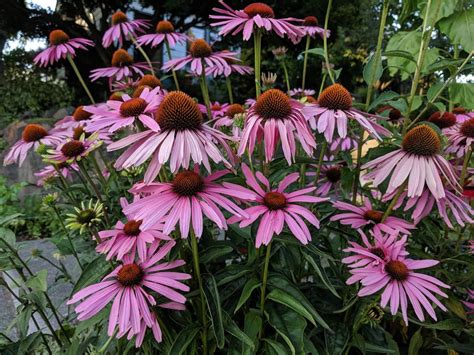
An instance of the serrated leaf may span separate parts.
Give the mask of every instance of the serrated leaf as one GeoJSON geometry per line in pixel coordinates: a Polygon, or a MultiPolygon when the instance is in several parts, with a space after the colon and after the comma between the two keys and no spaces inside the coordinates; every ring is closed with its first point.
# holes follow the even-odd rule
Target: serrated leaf
{"type": "Polygon", "coordinates": [[[401,96],[397,93],[392,91],[386,91],[377,96],[369,107],[369,111],[370,111],[383,104],[390,100],[392,100],[401,96]]]}
{"type": "Polygon", "coordinates": [[[223,317],[220,298],[219,293],[216,282],[213,276],[209,274],[203,276],[204,282],[204,293],[211,321],[213,331],[216,338],[217,346],[221,349],[223,348],[225,340],[224,331],[223,321],[223,317]]]}
{"type": "Polygon", "coordinates": [[[440,82],[433,84],[428,90],[426,94],[426,95],[429,101],[433,101],[432,100],[441,88],[443,85],[443,83],[440,82]]]}
{"type": "MultiPolygon", "coordinates": [[[[428,24],[433,25],[441,19],[450,16],[456,9],[458,5],[459,1],[457,0],[431,0],[431,4],[428,13],[428,24]]],[[[427,0],[423,0],[418,3],[418,7],[420,11],[420,16],[423,20],[425,18],[426,10],[427,0]]]]}
{"type": "Polygon", "coordinates": [[[460,105],[466,108],[466,109],[470,109],[474,108],[474,83],[455,83],[450,85],[450,97],[451,101],[460,105]]]}
{"type": "Polygon", "coordinates": [[[461,45],[466,52],[474,51],[474,8],[464,10],[460,11],[454,13],[448,17],[443,19],[439,23],[439,27],[442,32],[447,35],[453,44],[457,44],[461,45]]]}
{"type": "Polygon", "coordinates": [[[247,281],[242,290],[242,293],[240,297],[236,307],[234,311],[234,314],[242,307],[251,295],[254,290],[261,285],[261,283],[257,278],[253,277],[247,281]]]}

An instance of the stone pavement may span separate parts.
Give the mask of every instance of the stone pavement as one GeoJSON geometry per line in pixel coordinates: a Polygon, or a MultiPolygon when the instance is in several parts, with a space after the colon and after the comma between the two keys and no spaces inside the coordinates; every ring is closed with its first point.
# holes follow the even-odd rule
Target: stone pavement
{"type": "MultiPolygon", "coordinates": [[[[71,283],[66,283],[62,280],[56,281],[56,279],[60,273],[59,270],[54,267],[46,261],[38,258],[33,258],[27,263],[34,273],[46,269],[48,273],[48,293],[54,305],[59,308],[59,312],[64,316],[68,314],[68,307],[64,304],[71,292],[73,287],[71,283]]],[[[16,308],[19,304],[5,288],[0,286],[0,303],[3,307],[0,307],[0,331],[5,331],[14,318],[16,313],[16,308]]],[[[40,240],[24,241],[20,250],[20,254],[23,259],[30,258],[33,250],[37,249],[41,251],[43,256],[58,266],[58,261],[52,255],[57,252],[55,245],[46,239],[40,240]]],[[[67,256],[62,262],[65,266],[69,274],[76,280],[80,274],[80,270],[75,259],[71,256],[67,256]]],[[[42,329],[45,325],[41,318],[37,314],[35,318],[42,329]]],[[[30,322],[29,333],[36,331],[36,327],[31,319],[30,322]]],[[[9,275],[17,280],[18,276],[16,271],[8,271],[9,275]]],[[[14,288],[12,281],[2,275],[10,287],[14,288]]],[[[51,322],[56,329],[57,322],[51,317],[51,322]]],[[[16,332],[14,328],[10,335],[16,338],[16,332]]]]}

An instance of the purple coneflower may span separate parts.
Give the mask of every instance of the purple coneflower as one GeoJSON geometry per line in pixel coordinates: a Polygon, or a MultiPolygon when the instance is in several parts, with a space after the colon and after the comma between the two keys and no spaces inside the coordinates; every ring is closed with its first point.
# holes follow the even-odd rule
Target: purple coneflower
{"type": "Polygon", "coordinates": [[[49,162],[58,164],[65,163],[70,163],[78,161],[89,155],[92,151],[99,147],[103,143],[98,138],[98,134],[93,134],[86,138],[84,134],[78,139],[71,139],[59,145],[53,150],[48,150],[48,152],[45,156],[45,160],[49,162]]]}
{"type": "MultiPolygon", "coordinates": [[[[231,59],[225,58],[226,62],[228,63],[228,67],[222,68],[215,66],[206,68],[206,75],[211,75],[215,77],[222,75],[227,78],[233,73],[236,73],[240,75],[249,75],[253,73],[253,69],[252,67],[240,64],[240,60],[231,59]]],[[[230,52],[225,50],[221,52],[230,52]]]]}
{"type": "Polygon", "coordinates": [[[145,194],[144,197],[132,203],[124,209],[124,213],[129,213],[144,221],[144,228],[160,221],[164,222],[163,232],[167,234],[173,231],[179,222],[181,238],[187,238],[191,227],[198,238],[203,234],[203,217],[205,216],[221,229],[226,230],[227,226],[226,220],[220,208],[224,209],[233,215],[241,218],[248,217],[246,213],[224,195],[232,196],[241,199],[251,199],[253,195],[249,192],[231,189],[214,182],[231,171],[226,170],[217,171],[206,177],[200,176],[198,167],[196,164],[194,170],[185,170],[176,174],[170,183],[153,183],[148,185],[140,184],[135,185],[131,191],[136,194],[145,194]]]}
{"type": "Polygon", "coordinates": [[[334,202],[333,206],[339,210],[345,211],[347,212],[335,215],[330,218],[331,221],[337,221],[344,225],[349,225],[353,228],[357,229],[367,225],[374,229],[390,234],[393,234],[399,232],[407,234],[411,234],[410,230],[415,228],[414,225],[404,220],[397,217],[389,216],[382,222],[384,212],[376,210],[374,210],[368,198],[364,198],[364,206],[359,207],[345,202],[339,201],[334,202]]]}
{"type": "Polygon", "coordinates": [[[178,91],[174,91],[167,94],[158,108],[155,118],[160,128],[159,132],[150,130],[130,135],[108,146],[109,151],[117,150],[131,145],[118,159],[115,164],[115,168],[122,169],[143,164],[152,156],[152,159],[145,174],[145,183],[152,182],[159,172],[162,165],[169,161],[171,173],[175,173],[181,167],[188,169],[191,160],[196,164],[203,164],[210,173],[211,169],[209,158],[216,163],[222,162],[231,168],[231,165],[224,157],[215,141],[226,150],[229,159],[233,160],[233,154],[227,142],[231,138],[204,123],[203,116],[194,100],[185,93],[178,91]]]}
{"type": "Polygon", "coordinates": [[[168,71],[171,69],[178,70],[187,65],[190,64],[190,68],[192,73],[197,76],[201,75],[204,71],[207,75],[209,70],[216,68],[219,74],[227,72],[230,74],[231,68],[228,62],[229,60],[234,61],[239,61],[235,52],[225,51],[214,52],[209,44],[204,39],[198,39],[193,41],[189,50],[189,54],[182,58],[172,59],[165,63],[162,67],[163,71],[168,71]]]}
{"type": "Polygon", "coordinates": [[[123,44],[123,39],[130,39],[130,35],[131,36],[135,37],[137,33],[142,32],[150,26],[147,20],[136,19],[134,20],[129,20],[126,14],[121,11],[117,11],[112,15],[111,19],[112,25],[104,34],[102,41],[103,46],[107,48],[117,39],[121,47],[123,44]]]}
{"type": "Polygon", "coordinates": [[[155,338],[159,343],[161,339],[161,331],[158,323],[153,314],[152,306],[157,305],[157,300],[150,293],[154,292],[165,299],[172,301],[159,305],[165,308],[180,309],[173,304],[182,304],[186,303],[186,298],[176,290],[187,292],[190,288],[180,281],[192,278],[189,274],[167,271],[185,265],[184,260],[177,260],[158,264],[170,251],[175,244],[174,240],[170,241],[158,250],[158,243],[154,243],[148,250],[146,260],[137,262],[129,256],[125,256],[121,265],[116,268],[100,282],[89,286],[77,292],[67,303],[68,305],[80,302],[75,308],[79,321],[86,320],[94,316],[112,302],[112,306],[110,310],[108,329],[108,335],[112,336],[118,326],[118,337],[122,336],[127,333],[131,336],[141,334],[143,322],[150,328],[154,330],[155,338]]]}
{"type": "Polygon", "coordinates": [[[292,18],[275,19],[275,14],[272,8],[264,3],[258,2],[252,3],[248,5],[242,10],[234,10],[223,1],[219,3],[225,8],[212,8],[217,13],[209,16],[212,19],[217,21],[210,25],[222,27],[218,33],[223,36],[230,34],[235,35],[242,32],[244,41],[248,41],[256,28],[276,33],[280,37],[288,36],[291,37],[296,37],[304,35],[302,31],[299,27],[292,23],[299,20],[292,18]]]}
{"type": "Polygon", "coordinates": [[[358,294],[359,297],[369,296],[383,289],[381,296],[381,306],[384,307],[390,302],[391,315],[395,315],[400,308],[401,310],[403,319],[408,325],[408,301],[410,302],[419,320],[423,322],[425,320],[423,309],[436,321],[437,317],[430,301],[434,303],[445,312],[448,309],[438,300],[434,294],[447,298],[448,297],[440,288],[449,288],[451,287],[431,276],[415,272],[417,270],[433,266],[440,263],[436,260],[416,260],[405,258],[402,253],[404,253],[403,249],[391,248],[391,254],[388,260],[378,265],[368,264],[359,268],[352,268],[349,272],[353,275],[345,282],[350,285],[359,282],[363,285],[358,294]]]}
{"type": "Polygon", "coordinates": [[[455,114],[457,122],[459,123],[463,123],[463,122],[472,118],[474,118],[474,112],[470,112],[468,111],[463,107],[455,107],[454,109],[453,107],[452,113],[455,114]]]}
{"type": "Polygon", "coordinates": [[[283,153],[289,165],[294,161],[296,152],[296,139],[298,139],[304,151],[310,156],[317,145],[307,123],[307,119],[303,112],[304,105],[297,101],[291,99],[281,91],[276,89],[270,89],[262,94],[257,100],[255,105],[251,106],[248,112],[238,151],[238,155],[243,155],[248,148],[249,155],[253,153],[257,139],[263,136],[263,141],[265,152],[265,158],[266,162],[270,162],[273,158],[278,144],[281,143],[283,153]]]}
{"type": "Polygon", "coordinates": [[[50,46],[37,55],[34,59],[34,64],[45,67],[54,63],[69,56],[73,59],[76,55],[75,50],[80,49],[87,50],[86,46],[94,46],[94,43],[90,40],[83,38],[75,38],[71,39],[64,31],[57,29],[50,32],[49,39],[50,46]]]}
{"type": "Polygon", "coordinates": [[[299,177],[299,173],[293,173],[287,176],[281,181],[276,189],[271,189],[270,183],[261,172],[257,172],[254,176],[250,169],[244,164],[242,164],[242,170],[247,184],[252,190],[243,187],[232,183],[224,183],[224,185],[230,189],[250,195],[257,204],[244,210],[248,217],[243,217],[235,216],[230,218],[228,222],[233,223],[240,222],[239,226],[242,228],[252,224],[261,217],[256,236],[255,246],[259,249],[261,245],[268,245],[271,241],[274,234],[278,235],[282,232],[285,225],[287,225],[291,232],[302,244],[306,245],[311,239],[311,234],[304,220],[304,219],[317,228],[319,228],[319,221],[315,215],[308,209],[300,205],[300,203],[320,203],[328,199],[309,195],[315,190],[315,186],[291,192],[285,192],[287,187],[297,181],[299,177]],[[264,188],[260,186],[259,182],[263,184],[264,188]]]}
{"type": "Polygon", "coordinates": [[[444,132],[448,139],[448,145],[445,151],[448,153],[451,153],[455,155],[459,158],[463,157],[467,154],[472,147],[474,143],[474,118],[470,118],[462,123],[454,125],[453,127],[447,128],[444,132]]]}
{"type": "Polygon", "coordinates": [[[172,23],[166,20],[161,20],[163,21],[159,21],[156,27],[156,33],[152,34],[148,34],[142,35],[137,38],[137,43],[140,45],[150,45],[151,47],[155,47],[162,43],[166,41],[172,49],[176,44],[183,43],[187,40],[188,36],[184,34],[176,32],[172,23]]]}
{"type": "Polygon", "coordinates": [[[442,130],[446,129],[455,125],[457,120],[456,121],[456,117],[453,113],[447,112],[443,112],[437,111],[430,115],[430,116],[427,121],[432,123],[442,130]]]}
{"type": "MultiPolygon", "coordinates": [[[[212,120],[216,118],[224,116],[229,105],[230,104],[225,103],[221,104],[217,101],[213,103],[211,101],[211,111],[212,117],[207,120],[212,120]]],[[[206,106],[202,104],[198,104],[200,110],[203,114],[207,114],[207,110],[206,106]]]]}
{"type": "MultiPolygon", "coordinates": [[[[138,120],[146,127],[154,131],[159,131],[160,127],[154,119],[154,115],[162,99],[161,88],[157,87],[151,90],[145,86],[141,93],[138,97],[133,98],[126,94],[121,95],[120,101],[114,100],[107,101],[108,111],[102,110],[96,114],[93,114],[91,120],[87,123],[86,130],[90,132],[105,130],[112,133],[125,127],[133,126],[138,120]]],[[[92,113],[97,112],[95,107],[87,107],[86,110],[92,113]]]]}
{"type": "Polygon", "coordinates": [[[92,70],[90,75],[91,81],[95,81],[102,77],[110,78],[110,80],[120,80],[129,77],[133,76],[135,74],[139,75],[140,77],[144,75],[143,70],[148,70],[148,64],[144,62],[134,63],[133,59],[127,51],[123,49],[119,49],[114,52],[111,62],[111,67],[100,68],[92,70]]]}
{"type": "Polygon", "coordinates": [[[353,137],[347,136],[344,138],[337,138],[333,140],[329,146],[329,151],[333,153],[339,151],[350,151],[358,148],[358,142],[357,137],[353,137]]]}
{"type": "Polygon", "coordinates": [[[377,109],[377,113],[380,114],[386,115],[388,119],[387,121],[395,125],[398,125],[402,123],[404,119],[400,110],[391,106],[383,106],[377,109]]]}
{"type": "Polygon", "coordinates": [[[20,139],[13,145],[4,158],[4,166],[15,163],[18,163],[20,167],[26,158],[28,151],[33,148],[35,151],[41,144],[54,147],[62,142],[65,136],[64,130],[53,129],[49,131],[39,124],[29,124],[25,126],[20,139]]]}
{"type": "Polygon", "coordinates": [[[37,182],[37,186],[43,186],[50,178],[58,177],[60,173],[65,179],[72,179],[72,170],[78,171],[79,167],[75,163],[71,164],[65,163],[59,163],[61,164],[56,164],[56,166],[52,164],[47,166],[43,168],[39,171],[33,174],[38,178],[37,182]]]}
{"type": "Polygon", "coordinates": [[[306,35],[314,39],[317,35],[324,39],[325,35],[328,39],[330,35],[330,29],[325,32],[324,28],[320,27],[318,20],[315,16],[308,16],[303,19],[301,25],[298,27],[303,31],[303,36],[291,37],[293,43],[298,44],[306,35]]]}
{"type": "Polygon", "coordinates": [[[306,105],[305,110],[311,117],[309,121],[311,128],[316,130],[320,133],[323,133],[325,138],[328,143],[333,143],[334,135],[336,131],[340,138],[345,138],[348,134],[348,129],[349,119],[353,119],[373,136],[378,139],[381,139],[380,135],[388,136],[392,133],[375,122],[369,117],[377,117],[375,116],[355,109],[352,105],[352,97],[349,91],[340,84],[333,84],[322,91],[315,105],[306,105]]]}
{"type": "Polygon", "coordinates": [[[436,199],[445,197],[445,191],[441,176],[446,179],[446,183],[455,189],[459,189],[456,174],[453,168],[446,159],[439,154],[441,149],[441,141],[438,135],[432,128],[427,125],[419,125],[407,132],[403,138],[401,148],[380,157],[363,165],[362,169],[372,168],[374,170],[365,176],[373,181],[373,185],[377,187],[391,175],[386,193],[390,194],[408,181],[408,197],[421,196],[426,185],[436,199]]]}
{"type": "MultiPolygon", "coordinates": [[[[315,195],[324,197],[329,195],[331,191],[335,192],[336,196],[337,196],[340,189],[342,170],[343,165],[335,162],[328,164],[335,158],[332,156],[330,157],[325,157],[324,161],[327,162],[320,166],[320,173],[318,181],[310,181],[311,185],[317,186],[315,193],[315,195]]],[[[316,175],[316,171],[311,171],[306,173],[306,176],[314,178],[316,175]]],[[[316,165],[312,167],[317,168],[316,165]]]]}
{"type": "Polygon", "coordinates": [[[292,89],[289,91],[289,95],[290,97],[299,98],[306,97],[310,96],[311,97],[315,94],[315,90],[311,89],[294,88],[296,89],[292,89]]]}

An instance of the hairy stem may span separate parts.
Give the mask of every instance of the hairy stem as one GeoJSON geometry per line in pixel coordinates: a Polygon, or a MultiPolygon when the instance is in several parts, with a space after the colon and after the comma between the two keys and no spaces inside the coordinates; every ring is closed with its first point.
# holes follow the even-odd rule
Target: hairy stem
{"type": "Polygon", "coordinates": [[[90,100],[92,104],[95,104],[95,102],[92,95],[87,86],[78,69],[74,62],[72,57],[69,55],[68,54],[67,58],[77,77],[84,89],[90,100]]]}
{"type": "Polygon", "coordinates": [[[334,85],[335,81],[330,65],[328,52],[327,43],[327,35],[326,35],[328,27],[328,23],[330,15],[332,4],[332,0],[329,0],[328,2],[326,14],[325,18],[324,29],[323,44],[324,54],[326,69],[330,77],[332,84],[333,82],[334,85]]]}
{"type": "Polygon", "coordinates": [[[305,48],[303,65],[302,82],[302,89],[304,93],[305,88],[306,76],[307,70],[308,52],[310,44],[311,39],[310,35],[307,35],[306,38],[305,48]]]}
{"type": "MultiPolygon", "coordinates": [[[[172,69],[172,74],[174,81],[176,89],[177,90],[179,91],[180,90],[179,83],[177,76],[177,75],[174,69],[172,69]]],[[[165,39],[165,45],[167,52],[169,60],[172,60],[171,49],[169,44],[165,39]]]]}

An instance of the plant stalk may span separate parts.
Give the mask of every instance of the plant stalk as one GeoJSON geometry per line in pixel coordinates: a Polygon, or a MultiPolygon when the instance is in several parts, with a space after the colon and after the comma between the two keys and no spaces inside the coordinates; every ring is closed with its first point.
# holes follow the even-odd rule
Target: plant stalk
{"type": "Polygon", "coordinates": [[[230,104],[232,104],[234,103],[233,96],[231,81],[229,76],[226,76],[226,83],[229,99],[230,104]]]}
{"type": "Polygon", "coordinates": [[[79,71],[79,70],[75,64],[72,57],[69,55],[67,55],[67,58],[77,77],[84,89],[90,100],[92,104],[95,104],[95,102],[92,95],[87,86],[79,71]]]}
{"type": "MultiPolygon", "coordinates": [[[[174,81],[176,89],[177,90],[179,91],[180,90],[179,83],[177,76],[177,75],[174,69],[172,69],[172,74],[174,81]]],[[[167,52],[169,60],[172,60],[171,49],[169,44],[165,39],[165,45],[167,52]]]]}
{"type": "Polygon", "coordinates": [[[254,33],[254,68],[255,74],[256,96],[257,100],[261,93],[261,81],[260,83],[261,77],[261,47],[262,33],[260,29],[256,29],[254,33]]]}
{"type": "Polygon", "coordinates": [[[330,15],[332,4],[332,0],[329,0],[328,2],[326,14],[325,19],[324,28],[323,45],[325,62],[326,68],[332,82],[334,85],[335,81],[330,65],[328,52],[327,41],[327,37],[326,35],[328,27],[328,23],[330,15]]]}
{"type": "Polygon", "coordinates": [[[308,52],[310,44],[311,39],[310,35],[307,35],[306,37],[306,41],[305,48],[303,65],[302,82],[302,90],[304,93],[305,87],[306,76],[307,70],[308,52]]]}

